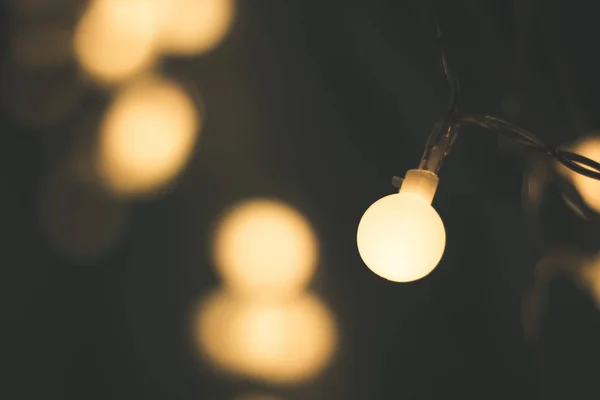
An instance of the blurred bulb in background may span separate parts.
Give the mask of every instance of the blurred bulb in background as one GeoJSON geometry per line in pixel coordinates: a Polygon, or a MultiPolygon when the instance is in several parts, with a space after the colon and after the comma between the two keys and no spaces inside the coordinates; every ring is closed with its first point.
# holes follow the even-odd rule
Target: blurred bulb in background
{"type": "MultiPolygon", "coordinates": [[[[587,205],[596,212],[600,213],[600,181],[584,176],[568,169],[560,164],[559,170],[564,174],[569,177],[587,205]]],[[[569,147],[570,151],[577,153],[595,161],[600,162],[600,136],[596,135],[582,138],[569,147]]]]}
{"type": "Polygon", "coordinates": [[[289,301],[265,301],[238,297],[225,291],[214,293],[198,308],[194,321],[194,335],[200,350],[211,362],[225,371],[272,383],[287,384],[308,380],[318,374],[330,361],[336,347],[337,339],[336,327],[331,314],[318,298],[310,295],[303,295],[289,301]]]}
{"type": "Polygon", "coordinates": [[[437,176],[431,172],[420,170],[411,170],[407,174],[399,193],[383,197],[370,206],[361,218],[357,233],[357,244],[360,255],[365,264],[376,274],[391,281],[400,282],[408,282],[420,279],[427,275],[437,266],[444,252],[446,236],[443,222],[431,204],[437,185],[437,176]]]}
{"type": "Polygon", "coordinates": [[[255,296],[264,296],[285,297],[294,295],[305,287],[314,274],[317,260],[317,240],[309,223],[299,212],[287,205],[273,200],[257,199],[244,202],[235,206],[227,213],[219,224],[215,235],[214,248],[215,263],[227,287],[235,292],[255,296]]]}
{"type": "Polygon", "coordinates": [[[174,82],[165,78],[154,76],[146,76],[127,85],[119,92],[108,110],[102,123],[97,152],[98,170],[101,178],[108,188],[118,195],[124,196],[143,195],[161,189],[175,178],[187,164],[196,141],[199,127],[198,112],[194,103],[182,88],[174,82]]]}
{"type": "Polygon", "coordinates": [[[159,0],[162,4],[160,42],[161,51],[179,55],[196,55],[204,53],[216,47],[224,38],[230,29],[234,18],[235,10],[235,0],[159,0]]]}
{"type": "Polygon", "coordinates": [[[156,48],[159,31],[159,25],[158,18],[163,17],[158,14],[157,0],[92,0],[76,27],[73,42],[74,51],[81,67],[95,80],[104,84],[113,84],[132,77],[151,67],[156,59],[156,48]]]}

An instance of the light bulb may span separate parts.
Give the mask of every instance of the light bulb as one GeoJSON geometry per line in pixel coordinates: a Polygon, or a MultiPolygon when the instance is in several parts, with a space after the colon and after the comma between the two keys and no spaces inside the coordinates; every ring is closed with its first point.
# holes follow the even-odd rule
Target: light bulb
{"type": "Polygon", "coordinates": [[[369,207],[360,220],[357,233],[357,244],[361,258],[374,273],[388,280],[398,282],[408,282],[418,280],[429,274],[438,264],[444,251],[446,235],[442,220],[431,204],[438,183],[437,174],[424,170],[409,170],[399,192],[381,198],[369,207]]]}

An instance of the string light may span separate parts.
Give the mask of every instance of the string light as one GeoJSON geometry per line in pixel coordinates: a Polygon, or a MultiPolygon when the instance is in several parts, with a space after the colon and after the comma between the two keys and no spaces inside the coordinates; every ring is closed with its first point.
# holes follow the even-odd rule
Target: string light
{"type": "MultiPolygon", "coordinates": [[[[449,67],[443,45],[441,55],[443,69],[451,90],[449,106],[445,117],[435,124],[430,134],[418,169],[408,171],[398,193],[384,197],[369,207],[360,221],[357,232],[357,244],[360,256],[366,265],[376,274],[391,281],[406,282],[417,280],[427,275],[436,267],[442,256],[445,245],[445,233],[444,226],[438,214],[431,206],[438,183],[438,174],[444,160],[449,153],[461,127],[467,125],[475,125],[506,137],[529,148],[543,153],[557,161],[571,173],[575,184],[590,207],[600,207],[600,203],[596,202],[600,178],[600,164],[580,154],[547,146],[540,138],[527,130],[500,118],[491,115],[457,114],[459,86],[458,79],[449,67]]],[[[598,143],[594,143],[578,150],[594,156],[600,155],[598,143]]],[[[441,43],[441,32],[438,26],[438,35],[441,43]]]]}
{"type": "Polygon", "coordinates": [[[407,174],[399,193],[383,197],[368,208],[360,221],[357,234],[357,242],[360,255],[368,267],[378,275],[391,281],[402,282],[414,281],[423,277],[430,273],[441,259],[445,245],[445,230],[441,219],[431,204],[437,185],[438,178],[434,173],[421,170],[411,170],[407,174]]]}

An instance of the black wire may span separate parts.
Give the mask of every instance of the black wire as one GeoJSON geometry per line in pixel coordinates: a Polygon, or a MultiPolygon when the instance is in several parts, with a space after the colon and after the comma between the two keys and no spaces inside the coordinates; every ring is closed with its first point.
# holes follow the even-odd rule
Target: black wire
{"type": "Polygon", "coordinates": [[[515,141],[543,152],[557,161],[569,169],[579,174],[596,180],[600,180],[600,163],[579,154],[564,150],[556,149],[551,148],[545,145],[541,139],[529,131],[510,122],[494,116],[486,115],[467,115],[462,115],[455,119],[455,124],[473,124],[494,132],[515,141]]]}
{"type": "Polygon", "coordinates": [[[576,153],[562,150],[557,150],[552,154],[556,160],[573,171],[582,175],[596,180],[600,180],[600,164],[595,161],[576,153]]]}
{"type": "Polygon", "coordinates": [[[459,81],[456,74],[452,70],[448,62],[445,39],[444,37],[438,20],[436,20],[435,23],[439,49],[441,54],[441,58],[444,74],[450,90],[450,99],[445,119],[447,121],[451,121],[458,108],[459,92],[460,90],[459,81]]]}
{"type": "Polygon", "coordinates": [[[449,125],[474,124],[532,148],[543,152],[574,172],[596,180],[600,180],[600,163],[576,153],[549,147],[537,135],[513,123],[491,115],[480,115],[464,114],[456,117],[459,100],[459,93],[460,87],[458,78],[451,68],[448,62],[445,39],[437,19],[435,23],[443,70],[450,89],[450,98],[444,122],[449,125]]]}

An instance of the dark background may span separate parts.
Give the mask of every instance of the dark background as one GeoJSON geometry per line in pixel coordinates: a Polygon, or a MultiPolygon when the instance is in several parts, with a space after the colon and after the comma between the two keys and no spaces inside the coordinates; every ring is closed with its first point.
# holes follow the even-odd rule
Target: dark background
{"type": "MultiPolygon", "coordinates": [[[[534,340],[527,341],[523,332],[523,300],[534,284],[534,266],[548,251],[564,245],[582,252],[596,251],[597,224],[577,217],[550,186],[540,219],[527,219],[522,204],[523,175],[538,158],[479,129],[464,129],[441,173],[441,183],[434,204],[447,228],[447,246],[443,260],[430,276],[411,284],[395,284],[378,278],[362,264],[355,246],[356,227],[362,214],[373,201],[393,191],[389,179],[417,166],[431,125],[442,115],[448,97],[432,21],[437,17],[444,32],[449,59],[461,78],[461,111],[493,113],[528,127],[550,143],[567,143],[598,128],[600,60],[597,54],[599,4],[585,0],[463,0],[428,2],[396,0],[296,1],[239,1],[236,24],[225,41],[214,52],[196,59],[167,59],[162,70],[193,84],[203,96],[207,116],[200,142],[187,169],[167,194],[133,204],[127,209],[126,228],[117,245],[94,262],[75,262],[56,250],[41,227],[39,213],[44,185],[77,142],[78,128],[88,113],[106,104],[106,98],[80,79],[75,66],[51,70],[43,80],[19,79],[21,70],[3,78],[0,156],[0,208],[2,321],[2,377],[0,384],[3,399],[197,399],[226,400],[255,389],[293,400],[442,399],[598,399],[600,319],[591,297],[570,279],[558,278],[551,282],[542,325],[534,340]],[[334,311],[340,328],[340,348],[331,366],[312,383],[284,389],[228,378],[198,362],[182,333],[191,303],[219,282],[210,264],[209,246],[214,219],[227,205],[250,196],[273,196],[297,205],[316,227],[322,249],[319,270],[311,286],[334,311]],[[71,99],[70,111],[35,125],[51,105],[71,99]],[[39,100],[23,114],[14,111],[24,93],[35,93],[39,100]]],[[[39,18],[72,23],[82,2],[39,2],[39,18]]],[[[13,29],[23,24],[7,1],[2,14],[3,63],[11,68],[10,42],[13,29]]],[[[83,214],[74,199],[57,223],[68,227],[83,214]]]]}

